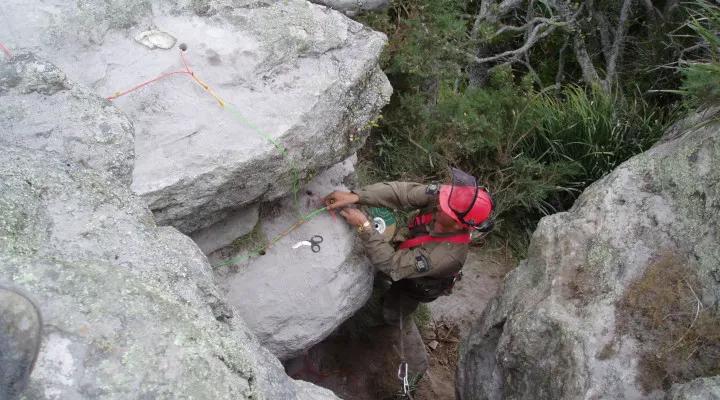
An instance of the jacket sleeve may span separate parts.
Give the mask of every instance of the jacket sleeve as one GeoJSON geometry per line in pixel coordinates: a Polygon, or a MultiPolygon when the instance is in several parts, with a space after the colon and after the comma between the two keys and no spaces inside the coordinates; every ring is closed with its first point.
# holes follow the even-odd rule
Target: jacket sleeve
{"type": "Polygon", "coordinates": [[[447,252],[439,251],[437,246],[431,249],[421,246],[410,249],[404,249],[396,250],[387,242],[385,237],[374,229],[370,229],[359,234],[365,246],[366,253],[375,267],[389,276],[394,281],[409,278],[417,278],[425,276],[447,276],[452,272],[459,270],[465,260],[459,260],[447,252]]]}
{"type": "Polygon", "coordinates": [[[360,189],[354,192],[359,195],[359,203],[366,206],[383,207],[394,209],[410,209],[423,208],[432,205],[436,200],[436,194],[433,190],[428,190],[428,186],[423,184],[408,182],[388,182],[384,183],[379,183],[367,186],[360,189]]]}

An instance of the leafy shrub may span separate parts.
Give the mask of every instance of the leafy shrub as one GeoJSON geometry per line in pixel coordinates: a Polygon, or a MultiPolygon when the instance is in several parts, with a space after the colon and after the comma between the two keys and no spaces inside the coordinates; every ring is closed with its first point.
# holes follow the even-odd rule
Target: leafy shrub
{"type": "Polygon", "coordinates": [[[708,105],[720,104],[720,63],[713,62],[707,63],[694,63],[683,67],[682,71],[684,78],[681,88],[681,92],[686,96],[688,105],[692,108],[708,105]]]}
{"type": "Polygon", "coordinates": [[[697,37],[700,42],[694,46],[701,48],[703,54],[700,60],[681,66],[683,81],[679,92],[685,96],[687,104],[692,108],[720,104],[720,37],[718,33],[720,29],[720,7],[707,1],[696,1],[689,6],[690,14],[687,26],[697,37]]]}

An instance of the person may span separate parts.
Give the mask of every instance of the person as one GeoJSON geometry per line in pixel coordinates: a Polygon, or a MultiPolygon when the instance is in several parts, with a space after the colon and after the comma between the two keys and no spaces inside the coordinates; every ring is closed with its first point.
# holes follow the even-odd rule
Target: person
{"type": "Polygon", "coordinates": [[[328,210],[340,210],[340,215],[351,225],[357,227],[367,255],[376,268],[391,280],[391,286],[384,295],[382,306],[384,322],[389,325],[399,325],[401,319],[408,317],[422,302],[430,302],[442,295],[448,294],[459,277],[467,256],[472,230],[488,231],[492,229],[493,200],[487,190],[477,185],[475,178],[457,169],[451,169],[452,180],[450,184],[441,185],[433,184],[428,185],[410,182],[389,182],[374,184],[352,192],[335,191],[324,198],[328,210]],[[353,205],[409,210],[420,210],[419,214],[408,223],[407,239],[399,242],[403,235],[398,235],[390,240],[373,228],[368,216],[353,205]]]}

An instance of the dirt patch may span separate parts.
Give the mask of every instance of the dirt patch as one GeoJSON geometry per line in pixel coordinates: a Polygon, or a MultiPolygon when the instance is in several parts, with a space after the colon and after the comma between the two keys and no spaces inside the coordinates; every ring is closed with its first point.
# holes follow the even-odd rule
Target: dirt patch
{"type": "MultiPolygon", "coordinates": [[[[396,374],[399,362],[399,357],[391,342],[386,339],[388,332],[382,332],[377,329],[398,329],[396,328],[372,328],[372,336],[359,335],[351,335],[345,332],[333,336],[310,350],[307,355],[285,364],[287,373],[294,378],[308,381],[329,389],[345,400],[395,400],[406,399],[401,392],[401,383],[396,374]]],[[[459,344],[461,340],[456,327],[440,323],[432,323],[422,333],[423,341],[428,354],[429,367],[424,376],[420,377],[412,374],[411,368],[410,390],[415,400],[447,400],[455,398],[454,386],[459,344]]]]}
{"type": "Polygon", "coordinates": [[[341,334],[332,337],[312,348],[306,356],[295,360],[290,364],[286,366],[286,370],[291,377],[311,382],[331,390],[338,396],[346,400],[389,400],[400,399],[399,393],[402,385],[396,376],[399,358],[388,342],[380,340],[374,340],[370,337],[341,334]]]}
{"type": "Polygon", "coordinates": [[[642,277],[630,285],[616,309],[619,333],[632,336],[640,342],[639,384],[647,392],[657,389],[668,390],[672,384],[686,382],[696,378],[720,374],[720,312],[713,306],[702,302],[702,284],[697,275],[696,268],[688,261],[672,254],[662,256],[647,269],[642,277]]]}
{"type": "Polygon", "coordinates": [[[423,332],[423,338],[427,346],[429,358],[429,368],[424,377],[418,382],[414,397],[415,400],[442,400],[455,399],[455,379],[458,357],[458,350],[460,343],[459,330],[455,325],[449,326],[445,323],[434,323],[423,332]]]}

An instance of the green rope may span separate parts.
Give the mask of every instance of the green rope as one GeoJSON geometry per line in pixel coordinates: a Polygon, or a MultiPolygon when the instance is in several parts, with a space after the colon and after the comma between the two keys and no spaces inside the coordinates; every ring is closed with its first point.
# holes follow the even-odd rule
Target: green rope
{"type": "Polygon", "coordinates": [[[231,103],[224,101],[223,107],[240,122],[260,136],[275,146],[282,156],[288,160],[290,168],[292,184],[292,190],[295,206],[296,216],[301,218],[298,193],[300,189],[300,171],[294,160],[291,159],[287,150],[280,142],[264,132],[241,114],[231,103]]]}
{"type": "Polygon", "coordinates": [[[232,114],[233,116],[247,127],[251,129],[257,134],[265,139],[269,142],[273,144],[283,156],[287,157],[288,153],[285,147],[279,142],[261,130],[255,125],[244,117],[230,102],[224,103],[224,108],[232,114]]]}
{"type": "Polygon", "coordinates": [[[275,244],[288,234],[304,223],[310,221],[327,209],[325,207],[314,210],[303,216],[289,229],[273,238],[268,244],[260,246],[254,250],[252,250],[243,254],[224,261],[213,265],[214,268],[218,268],[241,263],[250,260],[251,258],[263,255],[265,251],[275,244]]]}

